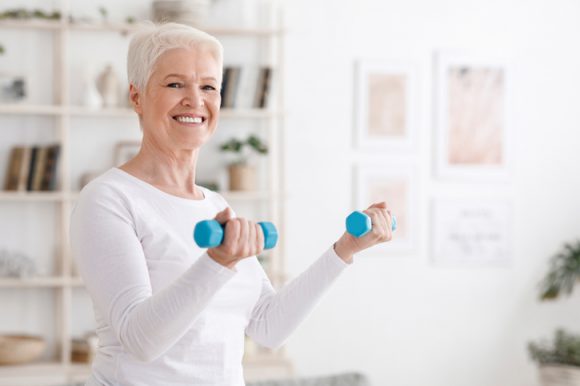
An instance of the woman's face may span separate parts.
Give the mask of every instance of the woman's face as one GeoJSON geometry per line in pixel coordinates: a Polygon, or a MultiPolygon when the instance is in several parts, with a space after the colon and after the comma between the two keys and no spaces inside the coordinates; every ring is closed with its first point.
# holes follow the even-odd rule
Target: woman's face
{"type": "Polygon", "coordinates": [[[207,48],[199,47],[170,49],[160,56],[155,64],[144,92],[138,90],[131,86],[131,98],[135,110],[140,116],[141,125],[145,136],[157,146],[169,152],[174,152],[197,149],[207,141],[215,131],[218,121],[220,102],[221,67],[218,62],[207,48]]]}

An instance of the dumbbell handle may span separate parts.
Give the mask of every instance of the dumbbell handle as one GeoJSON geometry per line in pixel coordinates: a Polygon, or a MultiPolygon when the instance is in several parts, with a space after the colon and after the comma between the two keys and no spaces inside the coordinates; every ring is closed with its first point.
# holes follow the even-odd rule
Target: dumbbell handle
{"type": "MultiPolygon", "coordinates": [[[[193,237],[198,246],[202,248],[211,248],[219,246],[223,242],[225,229],[225,226],[212,219],[210,220],[204,220],[197,223],[194,229],[193,237]]],[[[258,222],[264,234],[264,249],[270,249],[275,247],[278,239],[278,235],[276,227],[270,222],[258,222]]]]}
{"type": "MultiPolygon", "coordinates": [[[[346,228],[348,232],[352,235],[356,237],[362,237],[372,229],[372,225],[370,217],[366,213],[359,211],[353,211],[346,219],[346,228]]],[[[397,221],[395,216],[391,214],[391,225],[392,231],[395,231],[397,227],[397,221]]]]}

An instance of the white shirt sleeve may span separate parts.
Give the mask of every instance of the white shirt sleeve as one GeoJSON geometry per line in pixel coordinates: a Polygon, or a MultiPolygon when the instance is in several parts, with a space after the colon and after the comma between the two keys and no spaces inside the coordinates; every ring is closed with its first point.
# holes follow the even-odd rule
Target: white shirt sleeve
{"type": "Polygon", "coordinates": [[[266,276],[264,274],[261,296],[255,307],[249,324],[246,329],[246,334],[258,343],[266,347],[275,348],[281,346],[288,337],[309,314],[319,301],[325,292],[345,268],[350,265],[342,260],[331,247],[304,272],[276,293],[266,276]]]}
{"type": "Polygon", "coordinates": [[[153,361],[169,349],[183,336],[219,289],[235,275],[235,270],[228,269],[215,262],[206,254],[202,255],[186,272],[166,287],[153,295],[145,257],[133,224],[129,199],[109,188],[100,184],[97,189],[89,190],[78,201],[71,218],[71,249],[77,261],[79,271],[95,305],[107,321],[126,351],[143,361],[153,361]]]}

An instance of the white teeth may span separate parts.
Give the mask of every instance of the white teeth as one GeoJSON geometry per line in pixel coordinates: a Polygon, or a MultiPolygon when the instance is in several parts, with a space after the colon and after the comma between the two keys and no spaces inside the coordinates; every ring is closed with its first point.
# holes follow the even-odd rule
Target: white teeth
{"type": "Polygon", "coordinates": [[[178,116],[176,118],[177,121],[185,123],[202,123],[202,118],[200,117],[179,116],[178,116]]]}

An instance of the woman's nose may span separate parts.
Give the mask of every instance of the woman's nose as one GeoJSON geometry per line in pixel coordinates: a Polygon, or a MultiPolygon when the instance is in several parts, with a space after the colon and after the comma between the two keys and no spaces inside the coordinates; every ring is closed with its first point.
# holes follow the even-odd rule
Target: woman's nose
{"type": "Polygon", "coordinates": [[[200,90],[195,87],[191,87],[187,92],[187,93],[183,99],[182,103],[185,105],[194,107],[197,106],[203,106],[204,102],[203,99],[203,95],[200,90]]]}

